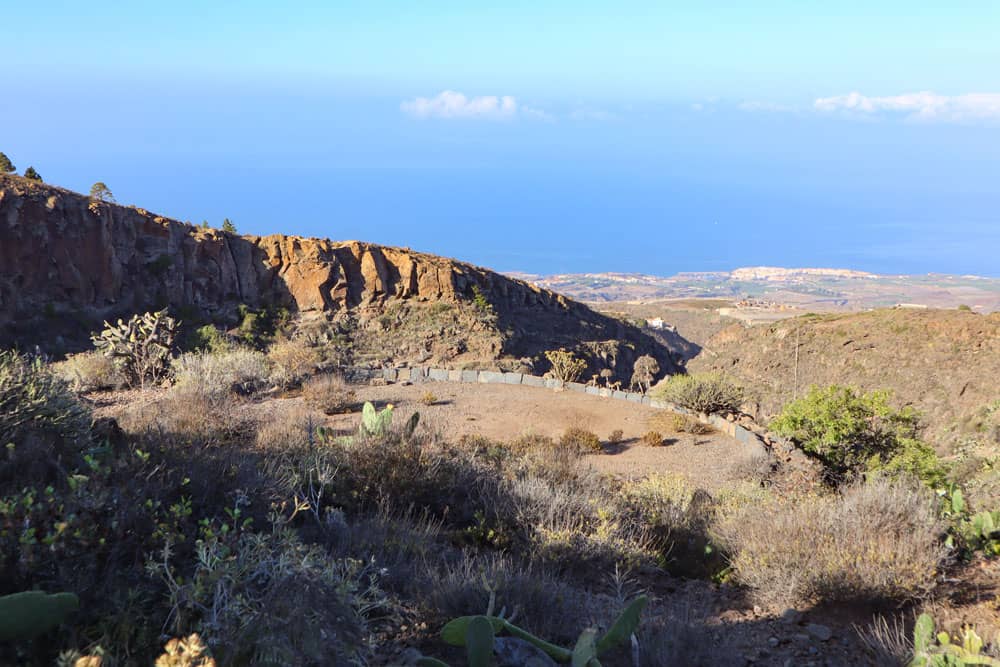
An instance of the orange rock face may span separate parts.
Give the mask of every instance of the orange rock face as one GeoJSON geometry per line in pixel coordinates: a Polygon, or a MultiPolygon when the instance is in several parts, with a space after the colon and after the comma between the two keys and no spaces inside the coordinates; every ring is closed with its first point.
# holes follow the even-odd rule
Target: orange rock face
{"type": "Polygon", "coordinates": [[[477,289],[491,305],[507,341],[503,354],[537,354],[540,349],[599,341],[620,340],[628,358],[650,350],[666,369],[673,365],[656,343],[635,329],[559,295],[478,267],[438,256],[354,241],[342,242],[282,235],[244,236],[196,227],[152,214],[142,209],[92,201],[83,195],[17,177],[0,175],[0,324],[20,328],[43,313],[82,313],[91,318],[105,318],[166,306],[197,310],[206,318],[226,319],[242,303],[252,307],[281,306],[297,312],[319,311],[336,314],[349,310],[377,310],[396,300],[471,302],[477,289]]]}

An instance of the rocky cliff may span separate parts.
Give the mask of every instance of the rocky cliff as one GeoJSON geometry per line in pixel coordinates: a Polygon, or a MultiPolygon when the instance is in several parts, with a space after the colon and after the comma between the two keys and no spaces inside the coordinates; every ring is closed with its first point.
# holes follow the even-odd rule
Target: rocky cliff
{"type": "Polygon", "coordinates": [[[78,193],[0,174],[0,335],[5,343],[44,344],[42,332],[56,329],[72,338],[73,323],[85,339],[87,323],[165,305],[213,321],[231,321],[239,303],[254,307],[284,307],[294,312],[369,318],[401,303],[434,302],[471,305],[479,294],[489,302],[499,343],[492,346],[494,357],[537,358],[543,350],[563,346],[589,351],[595,367],[610,366],[622,377],[638,354],[653,354],[666,372],[674,369],[666,349],[642,332],[555,293],[464,263],[432,255],[355,241],[344,242],[279,235],[255,237],[199,228],[136,208],[95,201],[78,193]]]}

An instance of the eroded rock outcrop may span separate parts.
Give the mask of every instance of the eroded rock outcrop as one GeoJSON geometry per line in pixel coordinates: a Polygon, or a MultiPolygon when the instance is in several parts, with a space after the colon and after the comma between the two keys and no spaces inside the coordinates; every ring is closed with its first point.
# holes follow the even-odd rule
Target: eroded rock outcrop
{"type": "Polygon", "coordinates": [[[242,236],[198,227],[161,217],[139,208],[94,201],[80,194],[11,176],[0,176],[0,325],[8,341],[24,342],[25,336],[40,335],[33,323],[76,315],[81,319],[106,318],[167,305],[219,321],[232,317],[239,303],[254,307],[282,306],[298,312],[377,311],[398,300],[470,302],[478,291],[491,303],[504,339],[501,355],[529,357],[556,346],[577,347],[584,343],[617,341],[613,363],[623,370],[638,355],[648,353],[658,358],[665,371],[674,367],[664,347],[636,329],[550,291],[461,262],[404,249],[384,247],[357,241],[342,242],[282,235],[242,236]]]}

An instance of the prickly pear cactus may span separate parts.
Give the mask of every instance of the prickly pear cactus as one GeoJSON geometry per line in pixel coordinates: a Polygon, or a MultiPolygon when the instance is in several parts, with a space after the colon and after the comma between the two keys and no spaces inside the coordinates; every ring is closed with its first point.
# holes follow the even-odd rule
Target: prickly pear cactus
{"type": "Polygon", "coordinates": [[[30,639],[44,633],[63,622],[68,615],[78,609],[79,603],[77,596],[71,593],[47,594],[41,591],[28,591],[0,597],[0,641],[30,639]]]}
{"type": "Polygon", "coordinates": [[[388,405],[380,411],[376,410],[375,406],[370,402],[366,402],[363,407],[362,414],[362,420],[359,429],[360,436],[380,436],[385,434],[391,426],[393,413],[393,405],[388,405]]]}
{"type": "Polygon", "coordinates": [[[158,382],[165,377],[169,364],[170,354],[176,338],[179,322],[168,316],[166,309],[157,312],[134,315],[127,323],[120,319],[114,326],[105,321],[105,329],[99,334],[91,337],[95,347],[114,362],[130,386],[144,386],[147,381],[158,382]]]}

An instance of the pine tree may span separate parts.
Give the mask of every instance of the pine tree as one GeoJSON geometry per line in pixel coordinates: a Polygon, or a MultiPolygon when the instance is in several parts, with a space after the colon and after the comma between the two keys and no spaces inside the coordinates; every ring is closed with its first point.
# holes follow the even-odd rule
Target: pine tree
{"type": "Polygon", "coordinates": [[[12,173],[16,172],[16,168],[10,160],[4,153],[0,152],[0,173],[12,173]]]}
{"type": "Polygon", "coordinates": [[[113,194],[105,183],[101,182],[97,182],[90,188],[90,197],[95,200],[107,202],[114,202],[115,200],[113,194]]]}
{"type": "Polygon", "coordinates": [[[226,232],[232,233],[236,233],[236,228],[234,224],[229,218],[225,218],[222,225],[222,230],[226,232]]]}
{"type": "Polygon", "coordinates": [[[43,180],[39,173],[35,170],[33,166],[29,166],[24,173],[24,178],[35,181],[42,182],[43,180]]]}

